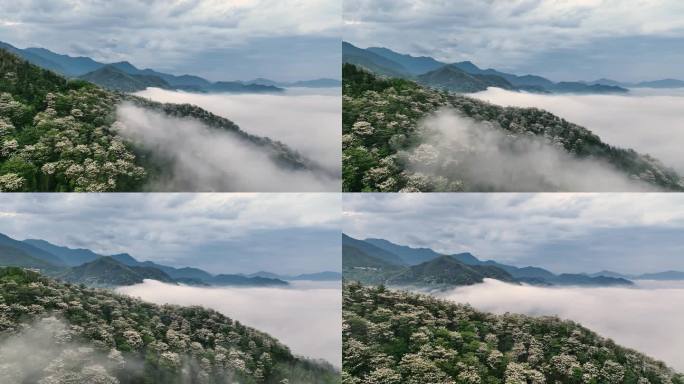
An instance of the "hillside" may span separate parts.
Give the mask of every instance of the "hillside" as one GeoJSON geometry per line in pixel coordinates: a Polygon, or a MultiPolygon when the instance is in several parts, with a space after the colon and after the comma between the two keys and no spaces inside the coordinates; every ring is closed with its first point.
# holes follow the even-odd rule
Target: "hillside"
{"type": "Polygon", "coordinates": [[[18,241],[0,233],[0,266],[13,266],[36,269],[49,276],[73,283],[94,287],[116,287],[142,283],[146,278],[172,284],[184,284],[206,286],[238,286],[245,287],[284,286],[289,284],[277,277],[264,277],[224,274],[215,276],[199,268],[189,267],[176,268],[148,261],[140,262],[127,253],[105,256],[84,248],[74,249],[53,244],[42,239],[30,239],[18,241]]]}
{"type": "Polygon", "coordinates": [[[63,284],[35,273],[17,268],[0,268],[0,338],[21,350],[2,351],[0,373],[4,382],[58,383],[106,383],[111,384],[160,383],[261,384],[291,383],[312,384],[339,383],[339,374],[328,365],[293,356],[288,348],[267,334],[248,327],[217,312],[199,307],[159,306],[108,291],[63,284]]]}
{"type": "MultiPolygon", "coordinates": [[[[460,152],[444,153],[445,161],[440,163],[440,152],[425,140],[419,122],[439,111],[447,109],[475,123],[486,125],[506,139],[500,146],[506,146],[513,156],[519,143],[533,138],[563,155],[578,161],[588,161],[642,185],[669,191],[684,191],[684,181],[676,172],[648,155],[642,155],[632,150],[614,147],[605,143],[588,129],[569,122],[546,111],[534,108],[502,107],[461,95],[429,89],[409,80],[394,78],[382,78],[351,64],[345,64],[343,70],[343,190],[347,192],[440,191],[519,191],[518,188],[505,188],[503,183],[491,181],[465,165],[468,159],[488,158],[488,152],[498,148],[469,147],[465,142],[460,152]],[[447,160],[454,154],[464,157],[461,162],[447,160]]],[[[539,182],[527,187],[531,191],[568,191],[569,185],[538,175],[539,182]]]]}
{"type": "Polygon", "coordinates": [[[223,81],[219,82],[215,82],[208,87],[206,89],[207,92],[212,92],[249,93],[280,93],[285,90],[276,86],[269,85],[249,84],[245,84],[241,82],[228,82],[223,81]]]}
{"type": "Polygon", "coordinates": [[[28,244],[56,256],[64,263],[69,266],[77,266],[87,262],[90,262],[102,256],[97,254],[90,250],[86,249],[73,249],[52,244],[44,240],[38,239],[28,239],[23,241],[23,243],[28,244]]]}
{"type": "Polygon", "coordinates": [[[390,277],[386,283],[390,285],[428,287],[445,287],[471,285],[483,282],[483,278],[491,278],[503,281],[512,282],[516,281],[510,274],[499,268],[491,266],[469,266],[456,260],[450,256],[441,256],[417,265],[412,266],[397,274],[390,277]]]}
{"type": "Polygon", "coordinates": [[[484,278],[491,278],[507,282],[517,282],[514,278],[501,268],[487,265],[467,265],[451,256],[440,255],[421,263],[408,266],[389,262],[385,260],[367,253],[364,249],[373,249],[368,247],[359,247],[358,245],[366,241],[356,240],[356,246],[348,239],[345,245],[343,242],[342,259],[344,281],[357,281],[367,284],[375,285],[384,284],[395,286],[411,286],[421,288],[439,289],[481,283],[484,278]]]}
{"type": "Polygon", "coordinates": [[[343,278],[341,272],[327,271],[311,273],[306,273],[295,275],[284,275],[263,271],[258,272],[247,275],[247,277],[263,277],[282,280],[285,281],[339,281],[343,278]]]}
{"type": "MultiPolygon", "coordinates": [[[[40,67],[71,78],[85,77],[106,67],[111,67],[135,79],[149,82],[149,86],[199,92],[225,92],[258,93],[280,92],[284,91],[279,87],[304,87],[309,88],[340,87],[340,80],[323,78],[290,82],[277,82],[266,79],[257,79],[244,82],[236,81],[232,82],[213,82],[195,75],[175,75],[154,70],[149,68],[141,69],[126,61],[111,63],[99,62],[88,57],[76,57],[56,53],[44,48],[32,48],[20,49],[0,41],[0,49],[4,49],[40,67]],[[231,83],[230,87],[220,83],[231,83]],[[271,87],[262,87],[258,85],[267,85],[271,87]]],[[[113,89],[127,91],[123,89],[123,84],[105,77],[101,84],[99,79],[88,80],[104,87],[111,85],[113,89]]],[[[129,78],[124,82],[131,82],[129,78]]]]}
{"type": "Polygon", "coordinates": [[[388,262],[380,258],[368,254],[362,250],[351,245],[343,245],[342,254],[343,279],[349,281],[359,281],[368,284],[384,284],[388,277],[400,272],[405,268],[402,266],[388,262]]]}
{"type": "Polygon", "coordinates": [[[343,290],[343,382],[357,384],[366,383],[403,384],[442,383],[446,384],[467,383],[522,383],[683,384],[684,377],[662,363],[631,349],[624,348],[576,323],[552,317],[534,317],[515,314],[495,315],[478,311],[467,305],[455,304],[424,295],[392,291],[383,287],[367,288],[357,284],[345,284],[343,290]]]}
{"type": "Polygon", "coordinates": [[[0,244],[0,266],[7,266],[28,268],[44,270],[51,270],[56,268],[55,265],[38,258],[34,257],[22,250],[4,244],[0,244]]]}
{"type": "Polygon", "coordinates": [[[65,266],[65,264],[61,258],[51,253],[27,243],[21,242],[0,233],[0,244],[6,248],[12,248],[33,258],[40,260],[49,265],[56,267],[65,266]]]}
{"type": "Polygon", "coordinates": [[[123,92],[135,92],[144,90],[149,87],[155,87],[165,89],[173,88],[165,81],[157,76],[149,75],[128,74],[114,66],[107,65],[92,72],[79,76],[80,79],[85,80],[111,90],[123,92]]]}
{"type": "Polygon", "coordinates": [[[60,280],[76,284],[83,284],[90,287],[113,287],[131,285],[143,283],[143,279],[152,279],[170,283],[174,283],[173,279],[163,272],[155,268],[143,267],[129,267],[117,261],[110,257],[102,257],[90,262],[71,268],[56,276],[60,280]]]}
{"type": "Polygon", "coordinates": [[[54,191],[58,192],[75,191],[140,191],[160,180],[172,179],[174,171],[165,156],[156,154],[152,148],[135,147],[117,134],[116,109],[123,101],[171,117],[193,119],[215,130],[233,132],[236,139],[254,147],[268,156],[276,166],[288,169],[314,169],[315,165],[282,143],[246,133],[230,120],[213,114],[196,106],[158,103],[148,100],[103,89],[82,80],[70,80],[31,64],[0,48],[0,191],[54,191]]]}
{"type": "MultiPolygon", "coordinates": [[[[416,57],[411,55],[399,53],[383,47],[372,47],[364,49],[355,46],[347,42],[343,42],[343,62],[356,65],[383,76],[395,77],[415,80],[424,85],[438,89],[462,93],[469,93],[482,91],[491,86],[505,89],[539,93],[619,94],[629,92],[618,83],[607,84],[599,82],[588,83],[583,81],[563,82],[554,82],[541,76],[528,74],[522,76],[491,69],[482,69],[470,61],[451,63],[441,62],[429,56],[416,57]]],[[[677,84],[672,81],[664,80],[653,83],[660,84],[677,84]]]]}
{"type": "Polygon", "coordinates": [[[400,257],[393,253],[385,250],[370,243],[365,241],[353,238],[343,233],[342,236],[342,245],[356,248],[368,255],[374,258],[379,259],[388,264],[397,265],[404,265],[406,264],[400,257]]]}
{"type": "Polygon", "coordinates": [[[400,64],[390,59],[388,59],[374,52],[358,48],[351,44],[343,41],[342,48],[343,62],[353,64],[381,75],[393,77],[411,77],[409,71],[400,64]]]}
{"type": "Polygon", "coordinates": [[[494,75],[476,75],[470,74],[454,66],[444,66],[433,71],[417,76],[416,81],[421,84],[432,88],[454,92],[469,93],[484,91],[489,87],[497,87],[505,89],[515,89],[508,81],[501,77],[494,75]]]}
{"type": "Polygon", "coordinates": [[[231,274],[220,274],[213,277],[209,282],[211,284],[220,286],[224,285],[229,286],[285,286],[289,284],[287,282],[276,278],[268,278],[256,276],[254,277],[249,277],[241,275],[231,274]]]}
{"type": "MultiPolygon", "coordinates": [[[[543,268],[531,266],[518,267],[501,263],[491,260],[482,261],[470,253],[466,252],[449,255],[443,255],[429,248],[417,248],[396,244],[384,239],[377,238],[361,240],[355,239],[343,234],[343,250],[342,255],[344,279],[373,285],[382,284],[398,286],[411,286],[436,289],[481,283],[485,277],[506,282],[545,286],[629,286],[634,284],[629,278],[612,274],[555,274],[543,268]],[[372,251],[379,248],[384,251],[384,259],[372,256],[363,249],[372,251]],[[392,263],[385,260],[401,260],[399,263],[392,263]]],[[[676,276],[676,273],[665,272],[657,276],[676,276]]]]}

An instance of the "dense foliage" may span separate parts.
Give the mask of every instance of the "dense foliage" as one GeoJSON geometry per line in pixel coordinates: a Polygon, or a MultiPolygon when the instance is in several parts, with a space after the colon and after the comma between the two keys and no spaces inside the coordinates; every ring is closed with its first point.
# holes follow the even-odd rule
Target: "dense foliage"
{"type": "Polygon", "coordinates": [[[155,154],[151,149],[134,147],[117,133],[116,107],[124,101],[174,117],[195,119],[214,129],[231,131],[239,138],[267,152],[277,165],[290,169],[301,169],[310,166],[309,162],[280,142],[247,134],[230,121],[192,105],[162,104],[136,97],[106,90],[82,80],[69,80],[54,73],[31,64],[0,48],[0,191],[136,191],[144,189],[148,182],[169,177],[173,170],[168,159],[155,154]]]}
{"type": "Polygon", "coordinates": [[[0,49],[0,191],[95,191],[138,190],[146,175],[145,171],[138,163],[129,146],[109,128],[113,122],[112,110],[118,99],[117,95],[102,90],[86,82],[67,80],[55,74],[32,65],[0,49]]]}
{"type": "Polygon", "coordinates": [[[426,88],[410,80],[379,77],[351,64],[345,64],[343,68],[343,191],[441,191],[482,190],[483,186],[469,185],[468,181],[455,177],[449,178],[412,170],[407,166],[406,151],[415,150],[415,157],[431,158],[431,147],[423,143],[418,127],[420,120],[443,108],[447,107],[475,121],[490,124],[493,129],[501,129],[509,138],[537,137],[579,159],[596,159],[631,178],[636,179],[665,190],[684,190],[684,183],[678,175],[648,155],[641,155],[632,150],[627,150],[609,146],[588,130],[540,109],[530,108],[500,107],[462,95],[426,88]]]}
{"type": "MultiPolygon", "coordinates": [[[[29,334],[48,320],[66,322],[66,328],[55,336],[53,356],[47,365],[38,366],[32,377],[25,377],[28,368],[4,360],[0,362],[0,376],[3,382],[28,382],[44,384],[71,383],[300,383],[318,384],[339,382],[339,374],[325,363],[317,363],[292,356],[288,348],[266,334],[245,326],[214,311],[198,307],[158,306],[108,291],[61,283],[22,268],[8,267],[0,269],[0,353],[8,353],[2,344],[23,331],[29,334]]],[[[29,353],[24,359],[33,358],[29,353]]]]}
{"type": "Polygon", "coordinates": [[[495,315],[477,311],[467,305],[457,305],[425,295],[388,290],[384,287],[368,288],[355,283],[346,283],[343,289],[343,363],[342,382],[346,384],[424,384],[428,383],[491,384],[498,383],[523,384],[563,383],[570,384],[683,384],[684,376],[676,373],[663,364],[635,351],[620,346],[571,321],[564,321],[554,317],[533,317],[515,314],[495,315]]]}

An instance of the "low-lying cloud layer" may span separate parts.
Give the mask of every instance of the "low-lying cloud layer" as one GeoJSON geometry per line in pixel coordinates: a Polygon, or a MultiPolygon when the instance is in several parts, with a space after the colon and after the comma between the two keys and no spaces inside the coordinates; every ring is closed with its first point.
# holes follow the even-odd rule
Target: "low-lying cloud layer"
{"type": "Polygon", "coordinates": [[[337,367],[341,367],[341,290],[340,283],[324,283],[302,282],[295,283],[289,288],[207,288],[170,285],[147,279],[143,284],[118,288],[119,292],[159,304],[198,305],[214,309],[246,325],[268,333],[289,347],[294,354],[317,359],[324,359],[337,367]]]}
{"type": "MultiPolygon", "coordinates": [[[[339,190],[340,180],[333,174],[320,170],[313,171],[288,169],[277,164],[272,158],[268,150],[241,139],[233,133],[211,129],[197,120],[173,118],[129,104],[123,104],[117,108],[117,118],[120,123],[119,134],[131,141],[148,149],[156,156],[170,164],[172,176],[164,178],[147,187],[152,190],[173,191],[216,191],[227,192],[242,191],[246,192],[291,191],[332,191],[339,190]]],[[[278,120],[277,114],[273,114],[271,120],[278,120]]]]}
{"type": "Polygon", "coordinates": [[[510,191],[582,191],[587,192],[610,191],[645,191],[651,188],[645,184],[632,180],[613,169],[610,165],[594,160],[575,159],[563,149],[534,136],[525,136],[513,137],[492,124],[480,122],[461,116],[450,110],[443,110],[421,122],[421,128],[425,142],[406,155],[412,170],[422,173],[445,177],[450,180],[462,180],[468,190],[481,191],[491,190],[510,191]]]}
{"type": "Polygon", "coordinates": [[[325,89],[289,89],[283,94],[200,94],[165,90],[157,88],[149,88],[136,95],[167,103],[187,103],[199,106],[215,114],[233,121],[245,131],[251,134],[268,137],[282,142],[322,165],[332,174],[339,174],[341,169],[341,93],[339,88],[325,89]]]}
{"type": "Polygon", "coordinates": [[[578,322],[605,337],[611,338],[618,344],[635,349],[650,356],[664,361],[670,366],[680,371],[684,371],[684,356],[681,352],[684,345],[684,335],[681,331],[681,325],[684,320],[684,307],[672,303],[681,303],[684,299],[684,282],[639,282],[638,288],[587,288],[571,287],[555,288],[513,285],[494,280],[486,279],[484,283],[455,289],[437,295],[443,298],[460,303],[468,303],[478,309],[499,314],[510,312],[532,315],[555,315],[578,322]]]}
{"type": "Polygon", "coordinates": [[[642,153],[648,153],[679,172],[684,174],[684,153],[681,149],[684,142],[684,90],[632,89],[629,95],[548,95],[514,92],[496,88],[490,88],[486,91],[473,94],[474,97],[504,106],[535,107],[547,110],[567,120],[585,127],[601,137],[603,141],[609,144],[634,149],[642,153]]]}

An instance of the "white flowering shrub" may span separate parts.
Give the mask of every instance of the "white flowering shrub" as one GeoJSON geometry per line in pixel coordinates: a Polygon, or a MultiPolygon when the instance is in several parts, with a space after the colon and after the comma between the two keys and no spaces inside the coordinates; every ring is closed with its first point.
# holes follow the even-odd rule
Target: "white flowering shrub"
{"type": "Polygon", "coordinates": [[[13,341],[13,345],[23,345],[23,349],[37,348],[34,354],[0,348],[0,381],[4,383],[7,378],[16,377],[18,382],[57,383],[194,383],[227,384],[237,382],[247,384],[276,383],[286,379],[293,383],[310,384],[339,383],[339,373],[328,365],[293,356],[287,347],[263,332],[245,326],[214,311],[197,307],[159,306],[103,289],[94,289],[58,282],[31,271],[12,267],[0,268],[0,339],[26,339],[23,344],[13,341]],[[34,363],[24,364],[27,359],[34,363]]]}
{"type": "Polygon", "coordinates": [[[536,384],[575,383],[608,384],[612,383],[631,384],[657,383],[664,384],[684,384],[684,376],[672,370],[662,363],[634,351],[618,346],[573,322],[551,317],[534,317],[516,314],[497,315],[480,312],[467,305],[456,304],[425,295],[387,289],[383,286],[366,287],[359,284],[346,282],[343,287],[343,383],[381,383],[536,384]]]}

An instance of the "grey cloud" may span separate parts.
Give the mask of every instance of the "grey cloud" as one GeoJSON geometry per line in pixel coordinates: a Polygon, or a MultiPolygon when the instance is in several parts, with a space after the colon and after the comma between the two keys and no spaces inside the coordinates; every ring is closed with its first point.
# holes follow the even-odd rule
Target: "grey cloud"
{"type": "Polygon", "coordinates": [[[549,0],[517,1],[460,1],[456,7],[453,2],[436,0],[420,0],[407,3],[370,0],[348,0],[344,6],[344,39],[361,46],[385,46],[401,52],[416,54],[427,54],[448,62],[471,60],[484,67],[492,67],[522,74],[531,73],[546,75],[555,80],[592,80],[602,77],[611,77],[626,81],[654,79],[654,77],[682,77],[680,46],[684,35],[684,24],[675,16],[684,10],[681,2],[667,1],[649,4],[632,1],[560,2],[549,0]],[[600,52],[609,55],[598,56],[600,52]]]}
{"type": "Polygon", "coordinates": [[[215,273],[254,272],[260,269],[277,269],[287,273],[301,273],[340,269],[339,252],[339,223],[340,201],[339,196],[323,194],[154,194],[54,194],[3,194],[0,198],[0,232],[18,239],[41,238],[57,244],[73,247],[85,247],[104,254],[127,252],[142,260],[150,260],[178,266],[189,265],[207,269],[215,273]],[[299,242],[290,242],[287,250],[279,251],[277,246],[291,237],[299,242]]]}
{"type": "Polygon", "coordinates": [[[59,53],[89,55],[98,60],[109,62],[127,60],[140,67],[149,67],[178,74],[189,73],[207,77],[213,80],[247,79],[257,77],[274,77],[278,80],[297,80],[312,77],[339,77],[339,60],[331,61],[339,53],[340,21],[339,0],[315,0],[305,3],[297,1],[249,0],[237,2],[218,2],[209,0],[172,2],[160,0],[148,1],[127,0],[117,1],[30,1],[20,2],[0,0],[3,15],[0,19],[0,40],[24,48],[30,46],[44,47],[59,53]],[[244,69],[237,65],[244,55],[247,60],[253,46],[266,51],[268,63],[248,62],[244,69]],[[302,47],[308,47],[307,54],[301,55],[302,47]],[[216,62],[220,63],[221,70],[216,69],[216,62]]]}
{"type": "Polygon", "coordinates": [[[353,195],[343,197],[343,231],[354,237],[381,237],[400,244],[415,246],[429,246],[439,252],[452,253],[468,251],[483,259],[492,259],[521,266],[534,265],[548,268],[556,272],[596,272],[602,269],[610,269],[625,273],[640,273],[675,269],[684,270],[684,262],[681,258],[682,243],[680,234],[684,227],[684,198],[676,194],[642,193],[637,195],[628,193],[572,194],[460,194],[394,195],[373,196],[353,195]]]}

